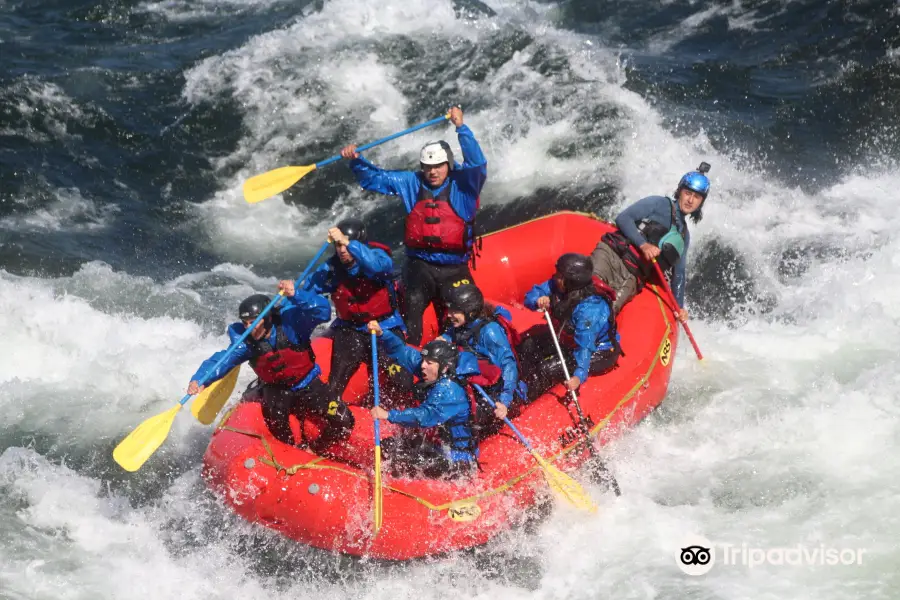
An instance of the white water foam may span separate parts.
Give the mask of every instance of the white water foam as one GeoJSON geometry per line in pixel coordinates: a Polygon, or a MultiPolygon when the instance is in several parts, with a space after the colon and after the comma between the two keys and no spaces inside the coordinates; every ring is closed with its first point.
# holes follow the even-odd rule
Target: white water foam
{"type": "Polygon", "coordinates": [[[55,140],[66,140],[79,137],[68,130],[68,122],[76,122],[90,124],[97,113],[102,113],[101,109],[94,107],[87,111],[70,97],[56,84],[25,76],[0,92],[0,94],[18,97],[17,109],[24,118],[23,122],[40,123],[43,132],[30,125],[12,129],[8,124],[0,125],[0,135],[21,136],[33,143],[45,143],[55,140]]]}
{"type": "MultiPolygon", "coordinates": [[[[19,231],[91,231],[95,232],[107,228],[119,211],[118,207],[113,205],[99,206],[93,201],[82,196],[78,188],[68,188],[55,191],[55,200],[48,205],[22,215],[16,215],[0,218],[0,228],[19,231]]],[[[27,205],[31,199],[22,199],[22,203],[27,205]]]]}
{"type": "MultiPolygon", "coordinates": [[[[799,598],[896,598],[900,583],[895,573],[900,424],[896,338],[900,331],[896,197],[900,174],[895,168],[845,175],[839,183],[813,195],[757,174],[747,159],[716,153],[703,131],[668,131],[648,102],[621,87],[613,55],[598,40],[567,34],[537,19],[530,33],[569,56],[570,68],[584,80],[568,105],[541,106],[553,84],[527,65],[534,47],[497,69],[480,90],[486,105],[466,115],[490,155],[493,198],[531,191],[544,179],[552,184],[579,176],[586,187],[610,178],[623,193],[614,211],[647,194],[671,193],[681,174],[708,159],[713,188],[702,223],[693,227],[693,258],[713,240],[732,248],[775,302],[770,308],[749,306],[731,321],[691,321],[691,328],[707,359],[699,364],[682,335],[670,393],[660,410],[605,451],[624,492],[618,500],[591,487],[602,508],[596,518],[573,514],[561,507],[533,532],[517,530],[481,551],[530,560],[531,586],[520,583],[507,563],[498,569],[513,580],[489,576],[473,555],[376,571],[337,583],[298,568],[291,577],[311,579],[286,584],[270,571],[247,567],[248,554],[266,555],[266,550],[242,551],[237,542],[258,529],[247,527],[203,548],[171,541],[167,520],[213,520],[191,508],[196,500],[196,472],[174,480],[160,502],[134,509],[114,494],[105,496],[99,482],[16,448],[0,456],[0,485],[15,504],[0,504],[0,526],[23,537],[2,562],[0,582],[23,598],[183,597],[290,598],[327,595],[372,598],[799,598]],[[694,534],[725,543],[772,547],[806,544],[868,549],[863,565],[824,567],[716,567],[704,577],[689,578],[675,564],[683,540],[694,534]],[[554,141],[574,139],[576,104],[619,107],[622,120],[596,126],[615,134],[612,148],[594,147],[560,160],[546,155],[554,141]],[[782,256],[793,249],[808,265],[794,275],[781,273],[782,256]]],[[[56,436],[73,449],[122,435],[130,426],[174,403],[199,360],[221,347],[225,336],[199,324],[211,319],[201,307],[189,316],[129,315],[120,308],[100,306],[89,290],[67,297],[52,290],[110,276],[99,265],[70,283],[0,276],[0,329],[8,333],[13,358],[0,362],[0,411],[6,423],[56,436]]],[[[270,168],[305,131],[336,131],[344,106],[326,106],[355,83],[337,72],[317,100],[327,107],[317,114],[278,62],[307,52],[324,78],[333,64],[352,69],[352,51],[335,59],[326,56],[388,32],[439,40],[459,35],[482,43],[509,18],[501,5],[498,16],[472,25],[447,17],[426,37],[423,4],[405,2],[380,15],[360,8],[365,17],[337,12],[345,3],[326,4],[314,31],[303,29],[303,20],[190,71],[185,94],[200,101],[229,92],[247,103],[248,132],[240,151],[226,161],[260,160],[223,184],[223,192],[200,208],[209,221],[237,219],[253,210],[260,239],[270,226],[291,243],[317,245],[327,224],[274,198],[252,208],[240,204],[239,185],[245,175],[270,168]],[[283,141],[270,141],[279,126],[290,127],[283,141]],[[289,106],[299,107],[291,120],[278,115],[289,106]],[[360,33],[342,33],[347,23],[356,23],[360,33]],[[251,90],[254,76],[263,84],[258,96],[251,90]]],[[[408,106],[394,66],[366,52],[367,89],[381,91],[365,106],[388,117],[354,124],[369,138],[392,131],[408,106]]],[[[239,291],[275,281],[257,280],[245,266],[229,265],[216,272],[236,288],[213,300],[221,323],[239,291]]],[[[210,303],[209,274],[191,274],[169,284],[193,305],[210,303]]],[[[181,419],[168,440],[173,452],[189,453],[190,419],[181,419]]],[[[391,161],[413,156],[419,142],[410,136],[375,158],[391,161]]],[[[237,230],[221,229],[222,246],[248,244],[237,230]]],[[[164,286],[142,281],[130,283],[166,296],[164,286]]],[[[348,193],[343,208],[354,211],[357,196],[348,193]]],[[[128,275],[103,289],[129,285],[128,275]]]]}
{"type": "MultiPolygon", "coordinates": [[[[4,331],[6,351],[0,365],[0,414],[6,426],[60,437],[62,444],[85,448],[101,439],[122,438],[143,419],[174,406],[184,394],[191,375],[205,358],[228,345],[224,330],[239,300],[255,290],[275,288],[274,280],[268,285],[256,287],[264,281],[244,276],[254,285],[236,284],[230,277],[211,294],[199,283],[182,282],[159,285],[145,279],[112,272],[107,265],[90,264],[70,278],[51,280],[14,276],[0,270],[0,330],[4,331]],[[205,304],[220,298],[223,310],[212,313],[196,303],[201,297],[205,304]],[[193,321],[168,315],[180,312],[207,323],[204,328],[193,321]],[[202,297],[191,289],[199,287],[202,297]]],[[[191,422],[189,417],[178,419],[168,443],[177,445],[184,441],[191,422]]],[[[253,379],[249,369],[243,371],[240,386],[253,379]]],[[[211,279],[236,268],[224,266],[218,272],[206,276],[211,279]]]]}
{"type": "Polygon", "coordinates": [[[163,0],[152,2],[143,2],[137,6],[137,11],[160,15],[172,22],[177,23],[206,20],[220,18],[239,18],[247,14],[263,10],[283,2],[284,0],[163,0]]]}
{"type": "MultiPolygon", "coordinates": [[[[249,176],[297,161],[296,150],[313,141],[332,140],[334,154],[342,143],[370,141],[411,125],[404,116],[411,102],[402,90],[412,85],[430,83],[426,71],[436,62],[454,62],[454,48],[488,43],[515,22],[536,40],[493,69],[481,57],[446,84],[485,106],[466,113],[466,118],[488,154],[490,178],[482,198],[486,202],[506,202],[541,185],[550,186],[573,183],[596,184],[608,171],[597,163],[605,158],[583,148],[571,159],[549,156],[554,147],[576,142],[571,133],[574,119],[586,120],[597,90],[566,82],[566,74],[543,76],[530,61],[540,60],[539,52],[559,52],[558,41],[565,40],[571,45],[571,34],[550,29],[545,24],[521,23],[522,17],[509,7],[492,19],[456,19],[450,2],[415,1],[369,9],[346,2],[328,2],[322,10],[287,27],[252,38],[244,47],[203,61],[186,74],[185,99],[191,103],[214,102],[228,96],[242,105],[246,135],[235,152],[219,161],[219,166],[240,167],[235,175],[223,181],[223,189],[198,207],[215,250],[228,257],[268,255],[286,238],[313,248],[323,216],[299,205],[288,206],[278,197],[250,206],[241,199],[240,187],[249,176]],[[414,39],[420,55],[408,61],[387,58],[381,48],[386,39],[414,39]],[[479,71],[490,68],[489,79],[481,83],[479,71]],[[339,132],[353,130],[352,138],[340,141],[339,132]],[[560,95],[560,87],[572,92],[560,95]]],[[[414,168],[417,151],[427,140],[444,136],[459,150],[451,127],[438,127],[397,140],[366,155],[393,168],[414,168]]],[[[615,56],[594,48],[592,58],[602,57],[607,67],[598,86],[617,76],[615,56]]],[[[356,205],[363,196],[352,182],[343,195],[332,200],[356,205]]],[[[592,136],[615,130],[616,123],[597,123],[592,136]]],[[[447,94],[447,103],[461,100],[447,94]]],[[[310,157],[311,163],[326,156],[310,157]]],[[[329,169],[347,169],[337,164],[329,169]]]]}

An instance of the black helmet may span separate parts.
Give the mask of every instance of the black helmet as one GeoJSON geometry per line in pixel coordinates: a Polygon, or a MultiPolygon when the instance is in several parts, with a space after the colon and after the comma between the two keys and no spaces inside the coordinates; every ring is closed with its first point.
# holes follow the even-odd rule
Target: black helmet
{"type": "Polygon", "coordinates": [[[456,370],[458,357],[458,350],[453,344],[441,338],[437,338],[424,346],[421,352],[422,359],[438,363],[439,367],[439,377],[456,370]]]}
{"type": "Polygon", "coordinates": [[[451,311],[457,312],[462,312],[465,316],[468,323],[473,322],[482,311],[484,304],[484,296],[478,287],[473,284],[462,284],[457,287],[450,288],[447,294],[446,306],[451,311]]]}
{"type": "Polygon", "coordinates": [[[351,240],[356,240],[362,243],[367,243],[367,235],[365,225],[361,219],[350,217],[339,222],[336,226],[339,230],[351,240]]]}
{"type": "MultiPolygon", "coordinates": [[[[268,296],[261,294],[255,294],[250,296],[240,303],[238,311],[238,316],[242,321],[255,320],[272,300],[268,296]]],[[[264,319],[264,323],[267,329],[270,326],[272,318],[271,317],[271,309],[264,319]]]]}
{"type": "Polygon", "coordinates": [[[565,253],[557,260],[556,267],[556,271],[561,277],[565,283],[566,293],[583,288],[591,283],[593,274],[593,264],[591,258],[585,255],[574,253],[565,253]]]}

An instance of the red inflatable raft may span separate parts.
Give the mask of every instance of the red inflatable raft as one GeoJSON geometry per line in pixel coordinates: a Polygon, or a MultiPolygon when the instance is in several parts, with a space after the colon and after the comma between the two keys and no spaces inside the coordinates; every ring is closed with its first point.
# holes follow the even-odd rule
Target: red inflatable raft
{"type": "MultiPolygon", "coordinates": [[[[373,422],[366,408],[352,406],[357,423],[348,444],[347,462],[326,459],[274,440],[262,421],[260,406],[251,391],[224,417],[214,432],[204,459],[204,477],[242,518],[265,525],[307,545],[338,552],[384,559],[403,560],[480,545],[519,522],[529,508],[549,492],[536,461],[506,427],[480,444],[480,471],[473,479],[457,482],[392,478],[386,469],[383,475],[383,526],[373,537],[373,422]]],[[[588,379],[581,387],[580,404],[594,426],[591,432],[599,446],[642,419],[666,394],[677,343],[677,330],[662,289],[650,284],[619,314],[618,325],[625,354],[616,370],[588,379]]],[[[483,236],[483,247],[473,276],[489,301],[507,307],[519,332],[542,321],[541,314],[525,309],[521,304],[528,289],[552,276],[557,256],[570,251],[590,254],[602,234],[613,226],[585,214],[564,211],[483,236]]],[[[572,471],[589,457],[574,434],[574,409],[565,403],[565,389],[560,383],[525,408],[514,423],[544,458],[564,471],[572,471]]],[[[343,397],[349,404],[358,404],[368,386],[367,368],[359,368],[343,397]]],[[[327,379],[331,339],[317,338],[312,344],[327,379]]],[[[428,309],[426,325],[426,341],[438,333],[432,309],[428,309]]],[[[395,426],[382,421],[382,438],[390,436],[395,426]]],[[[299,434],[299,423],[293,422],[295,435],[299,434]]]]}

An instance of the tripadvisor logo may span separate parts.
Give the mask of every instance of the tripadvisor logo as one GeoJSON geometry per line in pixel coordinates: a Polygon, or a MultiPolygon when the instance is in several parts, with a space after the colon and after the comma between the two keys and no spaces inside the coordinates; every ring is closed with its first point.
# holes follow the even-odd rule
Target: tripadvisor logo
{"type": "Polygon", "coordinates": [[[703,575],[710,571],[715,564],[715,549],[712,543],[702,536],[692,536],[684,540],[680,548],[677,562],[678,566],[685,574],[695,576],[703,575]]]}
{"type": "Polygon", "coordinates": [[[678,549],[677,565],[686,575],[697,576],[707,574],[715,565],[753,568],[764,565],[785,566],[843,566],[862,565],[865,549],[857,548],[836,548],[825,545],[811,546],[800,544],[784,547],[763,548],[750,546],[744,543],[738,545],[724,543],[714,544],[702,536],[689,536],[678,549]]]}

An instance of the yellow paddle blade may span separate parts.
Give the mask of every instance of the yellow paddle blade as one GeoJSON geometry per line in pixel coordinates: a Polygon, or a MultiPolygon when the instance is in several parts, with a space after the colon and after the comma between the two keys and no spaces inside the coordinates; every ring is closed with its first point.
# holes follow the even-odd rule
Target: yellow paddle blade
{"type": "Polygon", "coordinates": [[[131,432],[115,449],[113,453],[114,460],[124,469],[131,472],[137,471],[167,438],[173,422],[182,405],[180,403],[171,409],[163,413],[147,419],[131,432]]]}
{"type": "Polygon", "coordinates": [[[192,414],[199,422],[205,425],[211,424],[220,410],[228,400],[235,387],[241,366],[236,366],[226,376],[207,387],[194,399],[191,409],[192,414]]]}
{"type": "Polygon", "coordinates": [[[578,482],[562,472],[535,452],[532,453],[544,473],[547,483],[555,493],[576,508],[593,513],[599,509],[587,493],[578,482]]]}
{"type": "Polygon", "coordinates": [[[383,495],[381,471],[381,445],[375,447],[375,476],[373,496],[374,496],[374,533],[377,535],[383,523],[383,495]]]}
{"type": "Polygon", "coordinates": [[[315,164],[304,166],[291,166],[279,168],[250,178],[243,184],[243,192],[245,199],[248,203],[256,203],[285,191],[310,172],[316,169],[315,164]]]}

